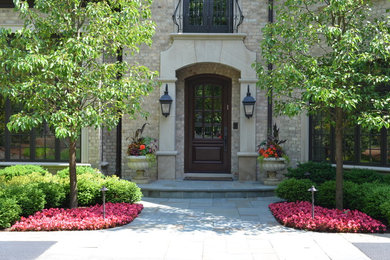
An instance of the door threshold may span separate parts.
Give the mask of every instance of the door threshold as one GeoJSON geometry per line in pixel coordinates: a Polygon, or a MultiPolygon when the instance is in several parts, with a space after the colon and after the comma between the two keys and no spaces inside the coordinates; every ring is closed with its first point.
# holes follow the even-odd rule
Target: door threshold
{"type": "Polygon", "coordinates": [[[232,175],[234,174],[226,173],[184,173],[184,180],[206,180],[225,181],[232,181],[234,176],[232,175]]]}

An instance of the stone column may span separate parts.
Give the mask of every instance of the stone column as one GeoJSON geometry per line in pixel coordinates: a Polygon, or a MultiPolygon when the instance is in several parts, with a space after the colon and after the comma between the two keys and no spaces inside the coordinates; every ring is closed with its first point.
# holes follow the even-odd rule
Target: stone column
{"type": "Polygon", "coordinates": [[[175,137],[176,139],[176,85],[175,83],[177,79],[166,79],[164,80],[160,79],[161,84],[160,89],[160,95],[161,97],[164,93],[166,85],[168,84],[168,93],[173,100],[171,107],[170,114],[168,117],[163,116],[161,112],[161,107],[159,112],[160,116],[159,133],[159,149],[157,153],[158,173],[158,179],[167,179],[174,180],[176,177],[175,167],[176,163],[176,154],[177,156],[175,137]]]}
{"type": "Polygon", "coordinates": [[[256,97],[257,90],[256,87],[256,79],[240,79],[241,86],[240,89],[240,150],[237,155],[238,159],[239,181],[256,181],[256,164],[257,160],[256,145],[256,117],[255,113],[256,109],[254,110],[254,114],[251,118],[247,118],[245,115],[244,109],[242,104],[242,100],[246,97],[247,93],[248,85],[249,85],[250,92],[253,97],[256,97]]]}

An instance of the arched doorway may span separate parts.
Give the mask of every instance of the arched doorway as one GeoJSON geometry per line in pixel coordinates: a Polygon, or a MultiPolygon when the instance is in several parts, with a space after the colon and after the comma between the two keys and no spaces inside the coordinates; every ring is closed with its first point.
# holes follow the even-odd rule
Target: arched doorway
{"type": "Polygon", "coordinates": [[[212,74],[202,74],[187,78],[185,81],[185,156],[185,173],[231,173],[231,97],[232,83],[231,79],[223,76],[212,74]]]}

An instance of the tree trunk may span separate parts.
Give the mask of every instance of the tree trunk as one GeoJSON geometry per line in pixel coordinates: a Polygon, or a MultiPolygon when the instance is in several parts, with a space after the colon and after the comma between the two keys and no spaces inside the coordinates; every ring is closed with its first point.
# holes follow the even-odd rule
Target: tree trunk
{"type": "Polygon", "coordinates": [[[336,149],[335,153],[336,169],[336,208],[341,210],[342,208],[343,210],[343,123],[344,121],[343,112],[341,108],[336,108],[335,115],[336,115],[335,122],[336,123],[335,128],[335,141],[336,149]]]}
{"type": "Polygon", "coordinates": [[[78,204],[77,193],[78,193],[77,186],[76,164],[76,143],[75,139],[70,141],[69,152],[69,167],[70,187],[70,208],[77,208],[78,204]]]}

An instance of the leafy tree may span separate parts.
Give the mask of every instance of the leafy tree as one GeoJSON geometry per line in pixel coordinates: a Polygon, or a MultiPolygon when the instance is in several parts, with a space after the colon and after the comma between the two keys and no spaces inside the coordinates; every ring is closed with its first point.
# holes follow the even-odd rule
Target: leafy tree
{"type": "Polygon", "coordinates": [[[336,192],[336,208],[342,208],[343,187],[343,130],[348,124],[360,124],[365,127],[374,128],[390,127],[390,95],[389,91],[390,81],[390,25],[389,18],[371,10],[368,1],[362,0],[288,0],[277,3],[276,12],[276,23],[268,24],[263,30],[264,38],[261,42],[262,56],[268,64],[273,64],[274,70],[268,71],[260,64],[255,65],[259,78],[258,86],[268,90],[268,94],[273,96],[273,103],[276,113],[290,116],[294,116],[306,110],[309,114],[322,113],[327,121],[335,127],[336,150],[335,158],[337,187],[336,192]],[[376,14],[376,18],[369,15],[376,14]]]}
{"type": "Polygon", "coordinates": [[[16,9],[25,23],[23,28],[13,33],[9,30],[0,29],[0,81],[2,92],[13,101],[22,103],[24,109],[19,113],[12,116],[8,126],[9,130],[16,131],[30,129],[38,126],[45,121],[54,131],[57,138],[69,138],[69,166],[71,198],[70,207],[77,207],[76,148],[76,142],[83,127],[114,127],[125,113],[131,115],[140,110],[140,100],[152,90],[154,85],[153,80],[155,73],[145,67],[118,60],[107,62],[105,57],[117,57],[118,53],[122,55],[132,55],[138,52],[141,44],[151,45],[155,26],[151,19],[150,0],[129,1],[125,0],[35,0],[33,9],[28,7],[27,1],[14,0],[16,9]]]}

